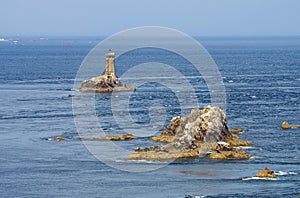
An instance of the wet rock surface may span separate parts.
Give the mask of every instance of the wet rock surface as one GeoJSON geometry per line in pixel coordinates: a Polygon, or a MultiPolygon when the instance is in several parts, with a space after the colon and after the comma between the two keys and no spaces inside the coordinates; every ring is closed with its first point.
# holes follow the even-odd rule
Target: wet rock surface
{"type": "Polygon", "coordinates": [[[252,146],[251,142],[241,140],[238,136],[234,135],[228,130],[226,116],[224,112],[218,107],[212,107],[208,106],[201,110],[199,109],[193,109],[187,117],[174,117],[167,128],[163,129],[161,135],[152,137],[152,141],[163,142],[168,142],[168,144],[160,146],[156,146],[155,149],[151,148],[138,149],[129,155],[127,159],[142,160],[168,160],[188,158],[193,158],[205,155],[208,150],[216,150],[216,152],[209,155],[210,158],[215,159],[247,159],[252,157],[240,148],[233,148],[240,146],[252,146]],[[218,142],[225,142],[226,146],[218,144],[218,142]]]}
{"type": "Polygon", "coordinates": [[[208,155],[209,158],[216,160],[220,160],[235,159],[248,159],[252,156],[248,154],[243,150],[241,148],[231,147],[228,143],[224,142],[218,142],[217,144],[216,151],[208,155]]]}
{"type": "Polygon", "coordinates": [[[275,178],[277,177],[274,172],[275,171],[270,170],[272,169],[266,168],[265,169],[258,171],[258,172],[255,176],[255,177],[266,178],[275,178]]]}
{"type": "Polygon", "coordinates": [[[53,139],[56,141],[62,141],[66,139],[60,136],[58,136],[53,139]]]}
{"type": "Polygon", "coordinates": [[[281,124],[281,128],[283,129],[287,129],[300,128],[300,125],[291,125],[286,121],[285,121],[281,124]]]}
{"type": "Polygon", "coordinates": [[[129,134],[119,135],[121,136],[115,135],[102,136],[98,136],[88,137],[82,136],[78,139],[83,140],[104,140],[119,141],[130,140],[135,139],[137,138],[133,135],[128,133],[129,134]]]}
{"type": "Polygon", "coordinates": [[[229,131],[232,133],[245,133],[245,131],[243,129],[239,128],[233,128],[229,131]]]}

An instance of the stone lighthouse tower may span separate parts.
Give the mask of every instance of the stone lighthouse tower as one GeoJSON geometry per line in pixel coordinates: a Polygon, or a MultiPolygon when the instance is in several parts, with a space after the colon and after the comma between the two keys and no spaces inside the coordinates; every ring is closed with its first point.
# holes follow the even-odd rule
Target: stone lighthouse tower
{"type": "Polygon", "coordinates": [[[120,82],[115,72],[115,53],[111,50],[110,50],[105,54],[106,56],[106,67],[105,74],[100,76],[94,77],[88,80],[83,81],[83,82],[80,88],[80,91],[85,91],[90,92],[88,91],[99,92],[103,92],[124,91],[135,91],[136,87],[132,86],[128,86],[120,82]]]}
{"type": "Polygon", "coordinates": [[[106,54],[106,71],[105,73],[108,78],[114,78],[116,77],[115,72],[115,53],[110,49],[106,54]]]}

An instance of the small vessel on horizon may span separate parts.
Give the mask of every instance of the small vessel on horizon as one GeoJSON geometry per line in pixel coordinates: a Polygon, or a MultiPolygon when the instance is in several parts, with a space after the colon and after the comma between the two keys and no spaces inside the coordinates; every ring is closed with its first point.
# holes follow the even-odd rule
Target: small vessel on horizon
{"type": "Polygon", "coordinates": [[[7,42],[10,41],[2,37],[0,37],[0,42],[7,42]]]}

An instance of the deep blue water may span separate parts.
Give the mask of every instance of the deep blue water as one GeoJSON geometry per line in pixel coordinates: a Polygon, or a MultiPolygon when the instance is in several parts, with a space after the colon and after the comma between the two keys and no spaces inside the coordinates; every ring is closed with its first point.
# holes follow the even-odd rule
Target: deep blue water
{"type": "MultiPolygon", "coordinates": [[[[184,195],[214,197],[298,197],[300,193],[300,129],[280,130],[280,124],[284,121],[300,125],[300,38],[237,38],[199,39],[215,60],[222,75],[226,90],[227,100],[227,118],[229,127],[239,127],[248,131],[242,138],[253,142],[254,146],[245,150],[255,157],[245,161],[214,161],[204,158],[183,162],[175,162],[155,171],[136,173],[126,172],[112,168],[97,160],[77,138],[78,136],[74,122],[72,108],[72,99],[67,95],[77,93],[73,88],[74,79],[81,63],[90,50],[102,39],[99,38],[51,38],[47,40],[31,42],[22,41],[16,44],[0,43],[0,107],[0,197],[186,197],[184,195]],[[289,173],[281,176],[276,180],[256,180],[242,181],[241,178],[254,176],[258,170],[268,167],[277,172],[281,171],[289,173]],[[63,136],[67,140],[59,142],[50,140],[57,136],[63,136]]],[[[178,102],[172,92],[155,84],[149,84],[142,87],[130,98],[130,111],[134,121],[139,124],[149,123],[149,109],[153,100],[160,100],[167,111],[167,124],[170,118],[179,114],[178,102]]],[[[136,57],[136,63],[164,58],[174,65],[187,64],[169,54],[148,49],[133,52],[116,61],[117,65],[126,65],[117,72],[118,76],[127,67],[126,62],[132,63],[132,57],[136,57]]],[[[107,134],[121,134],[125,132],[111,118],[111,110],[103,108],[112,97],[108,94],[96,94],[96,112],[100,123],[107,134]]],[[[202,78],[194,74],[194,70],[188,68],[182,71],[194,86],[201,106],[210,104],[209,93],[202,78]]],[[[146,138],[140,138],[136,140],[115,143],[122,147],[131,150],[138,146],[149,146],[154,144],[146,138]]],[[[147,163],[119,161],[126,165],[134,163],[147,167],[147,163]]],[[[134,83],[134,79],[125,80],[126,84],[134,83]]],[[[143,126],[138,129],[143,131],[143,126]]],[[[121,98],[122,94],[116,95],[121,98]]]]}

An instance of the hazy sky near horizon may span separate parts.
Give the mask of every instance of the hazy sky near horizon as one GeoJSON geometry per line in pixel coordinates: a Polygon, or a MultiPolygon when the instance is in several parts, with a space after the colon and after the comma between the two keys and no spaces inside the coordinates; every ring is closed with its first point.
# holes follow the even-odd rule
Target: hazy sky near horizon
{"type": "Polygon", "coordinates": [[[45,36],[97,36],[110,35],[125,29],[141,26],[163,26],[177,29],[191,35],[198,36],[265,36],[269,35],[274,36],[300,35],[300,27],[299,23],[300,17],[300,0],[184,0],[94,0],[2,0],[0,6],[0,37],[6,35],[21,35],[32,36],[36,35],[45,36]]]}

